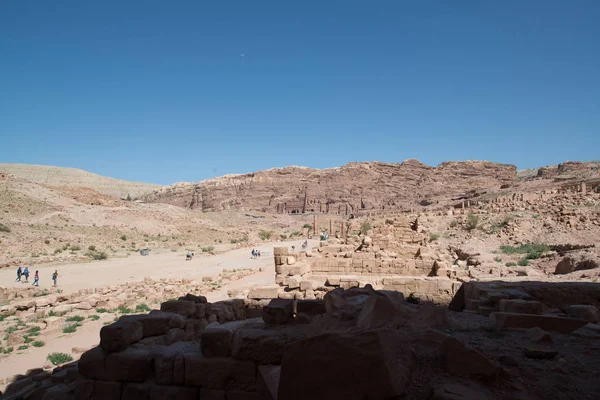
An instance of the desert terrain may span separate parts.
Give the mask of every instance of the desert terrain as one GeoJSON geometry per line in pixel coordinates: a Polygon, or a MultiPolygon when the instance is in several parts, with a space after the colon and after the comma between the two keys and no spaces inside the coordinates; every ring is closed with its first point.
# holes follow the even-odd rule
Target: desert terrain
{"type": "Polygon", "coordinates": [[[354,163],[328,170],[289,167],[162,187],[120,181],[117,194],[104,179],[59,179],[61,169],[3,165],[0,169],[0,282],[1,380],[8,396],[53,395],[69,398],[100,398],[110,392],[109,398],[152,398],[155,389],[190,398],[256,399],[335,398],[410,398],[421,399],[594,398],[597,391],[600,327],[600,282],[600,174],[597,162],[571,162],[519,172],[514,166],[481,161],[450,162],[434,167],[409,159],[400,164],[354,163]],[[346,389],[362,358],[378,369],[379,381],[364,376],[354,390],[346,389]],[[30,267],[29,284],[15,282],[17,266],[30,267]],[[102,369],[113,359],[126,366],[116,374],[102,369]],[[34,270],[40,270],[40,287],[32,287],[34,270]],[[52,287],[50,276],[59,271],[58,287],[52,287]],[[204,370],[211,379],[196,376],[191,370],[204,370]],[[129,366],[149,371],[138,377],[129,366]],[[261,249],[261,258],[251,257],[251,249],[261,249]],[[184,260],[188,250],[196,254],[191,261],[184,260]],[[168,366],[163,365],[165,354],[171,354],[168,366]]]}

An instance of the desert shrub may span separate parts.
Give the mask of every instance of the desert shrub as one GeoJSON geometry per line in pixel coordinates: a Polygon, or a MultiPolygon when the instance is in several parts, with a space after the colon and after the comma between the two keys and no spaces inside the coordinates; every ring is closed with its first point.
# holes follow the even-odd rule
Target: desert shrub
{"type": "Polygon", "coordinates": [[[496,262],[502,262],[502,259],[499,257],[495,257],[494,260],[496,262]]]}
{"type": "Polygon", "coordinates": [[[94,321],[98,320],[101,317],[97,315],[90,315],[88,318],[94,321]]]}
{"type": "Polygon", "coordinates": [[[0,232],[7,232],[7,233],[11,232],[11,230],[7,225],[0,223],[0,232]]]}
{"type": "Polygon", "coordinates": [[[69,317],[66,320],[66,322],[80,322],[84,320],[85,318],[82,316],[77,315],[69,317]]]}
{"type": "Polygon", "coordinates": [[[42,341],[38,340],[39,341],[35,341],[31,343],[33,345],[31,346],[38,347],[42,347],[46,344],[42,341]]]}
{"type": "Polygon", "coordinates": [[[60,317],[65,315],[67,313],[65,312],[57,312],[53,310],[51,310],[48,314],[49,317],[60,317]]]}
{"type": "Polygon", "coordinates": [[[54,250],[54,253],[55,255],[63,252],[63,249],[62,248],[58,248],[54,250]]]}
{"type": "Polygon", "coordinates": [[[69,249],[70,245],[70,243],[65,243],[67,244],[63,245],[62,250],[65,251],[69,249]]]}
{"type": "Polygon", "coordinates": [[[126,235],[123,235],[119,238],[123,241],[126,241],[127,239],[126,235]]]}
{"type": "Polygon", "coordinates": [[[512,222],[514,219],[515,218],[511,215],[509,215],[504,218],[497,224],[498,228],[502,229],[508,227],[511,221],[512,222]]]}
{"type": "Polygon", "coordinates": [[[24,341],[25,339],[25,344],[31,343],[33,340],[32,338],[27,335],[23,335],[24,341]]]}
{"type": "Polygon", "coordinates": [[[6,333],[9,334],[13,333],[14,332],[18,329],[16,326],[12,326],[12,327],[7,328],[6,333]]]}
{"type": "Polygon", "coordinates": [[[84,254],[94,260],[104,260],[108,258],[108,257],[107,253],[103,252],[102,252],[91,251],[84,254]]]}
{"type": "Polygon", "coordinates": [[[77,328],[81,326],[81,324],[77,323],[66,326],[67,327],[63,328],[63,333],[72,333],[76,332],[77,328]]]}
{"type": "Polygon", "coordinates": [[[50,244],[50,240],[49,239],[45,239],[44,242],[46,245],[50,244]]]}
{"type": "Polygon", "coordinates": [[[11,353],[14,349],[12,346],[11,347],[7,347],[4,351],[5,354],[7,354],[11,353]]]}
{"type": "Polygon", "coordinates": [[[126,306],[122,305],[117,308],[117,311],[122,314],[131,314],[133,311],[129,308],[126,306]]]}
{"type": "Polygon", "coordinates": [[[283,241],[284,240],[288,238],[288,236],[284,234],[281,234],[280,237],[283,241]]]}
{"type": "Polygon", "coordinates": [[[260,230],[262,231],[259,231],[258,235],[261,240],[267,240],[271,238],[272,232],[264,230],[260,230]]]}
{"type": "Polygon", "coordinates": [[[529,265],[529,260],[527,258],[523,258],[521,259],[516,263],[520,266],[525,266],[529,265]]]}
{"type": "Polygon", "coordinates": [[[216,248],[213,246],[206,246],[201,248],[202,252],[210,252],[214,250],[216,248]]]}
{"type": "Polygon", "coordinates": [[[37,326],[30,328],[27,332],[27,336],[39,336],[41,328],[38,326],[37,326]]]}
{"type": "Polygon", "coordinates": [[[29,348],[29,346],[27,345],[22,345],[18,347],[18,350],[25,350],[29,348]]]}
{"type": "Polygon", "coordinates": [[[236,239],[231,239],[230,243],[233,244],[237,244],[238,242],[238,240],[236,239]]]}
{"type": "Polygon", "coordinates": [[[415,295],[414,293],[410,293],[410,295],[406,298],[407,302],[414,304],[419,304],[420,302],[420,298],[415,295]]]}
{"type": "Polygon", "coordinates": [[[436,233],[431,233],[430,236],[430,241],[435,241],[435,240],[439,239],[440,235],[436,233]]]}
{"type": "Polygon", "coordinates": [[[299,236],[302,234],[298,231],[295,231],[289,234],[290,238],[293,237],[299,236]]]}
{"type": "Polygon", "coordinates": [[[107,313],[110,311],[104,308],[97,308],[96,311],[98,313],[107,313]]]}
{"type": "Polygon", "coordinates": [[[518,246],[503,245],[499,249],[505,254],[526,254],[525,259],[536,259],[540,257],[544,252],[550,251],[550,248],[547,244],[533,243],[531,244],[525,244],[518,246]]]}
{"type": "Polygon", "coordinates": [[[15,314],[14,312],[9,314],[4,315],[0,315],[0,322],[5,321],[3,320],[9,317],[14,315],[15,314]]]}
{"type": "Polygon", "coordinates": [[[478,225],[479,221],[479,216],[472,213],[469,213],[467,216],[467,224],[466,226],[469,231],[476,229],[478,225]]]}
{"type": "Polygon", "coordinates": [[[77,251],[81,250],[81,246],[77,245],[73,245],[75,246],[71,246],[70,250],[73,251],[77,251]]]}
{"type": "Polygon", "coordinates": [[[304,228],[309,229],[307,230],[311,230],[313,229],[312,225],[308,224],[304,224],[303,227],[304,228]]]}
{"type": "Polygon", "coordinates": [[[361,224],[361,229],[360,227],[361,234],[366,235],[368,231],[372,229],[372,225],[367,221],[366,221],[361,224]]]}
{"type": "Polygon", "coordinates": [[[69,362],[74,360],[73,359],[71,355],[64,353],[54,352],[56,353],[52,353],[48,354],[47,358],[53,365],[57,365],[62,364],[69,362]]]}
{"type": "Polygon", "coordinates": [[[136,305],[135,310],[135,311],[140,313],[143,312],[147,312],[151,311],[151,309],[147,304],[143,303],[136,305]]]}
{"type": "Polygon", "coordinates": [[[88,245],[88,250],[91,251],[96,251],[96,246],[94,245],[90,245],[89,247],[88,245]]]}
{"type": "Polygon", "coordinates": [[[452,220],[449,225],[452,228],[456,227],[458,224],[459,223],[455,220],[452,220]]]}
{"type": "Polygon", "coordinates": [[[33,297],[41,297],[49,294],[48,290],[46,289],[44,289],[40,292],[35,293],[34,292],[33,297]]]}

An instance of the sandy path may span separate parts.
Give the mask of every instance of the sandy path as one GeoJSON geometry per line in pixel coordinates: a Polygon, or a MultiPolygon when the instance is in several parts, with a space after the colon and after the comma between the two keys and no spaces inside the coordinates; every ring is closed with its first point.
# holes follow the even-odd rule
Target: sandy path
{"type": "MultiPolygon", "coordinates": [[[[274,280],[273,246],[289,245],[300,249],[302,241],[281,243],[267,243],[260,247],[262,258],[254,260],[250,256],[250,248],[234,250],[214,256],[201,256],[187,262],[183,253],[168,253],[146,256],[131,256],[127,258],[106,260],[92,263],[39,267],[41,279],[40,287],[51,289],[50,276],[55,269],[59,270],[60,278],[58,287],[66,292],[73,292],[83,288],[99,287],[142,280],[147,276],[155,278],[170,278],[185,277],[197,279],[207,275],[215,275],[224,268],[253,268],[262,267],[263,271],[232,282],[219,290],[205,295],[210,302],[228,299],[227,290],[234,288],[245,288],[255,285],[272,284],[274,280]]],[[[99,343],[99,331],[105,321],[112,321],[114,314],[99,314],[102,318],[97,321],[86,320],[75,333],[65,334],[60,331],[50,332],[42,335],[41,339],[47,344],[40,348],[31,347],[21,352],[15,351],[8,356],[0,358],[0,379],[20,373],[25,373],[26,369],[41,367],[45,362],[48,354],[54,352],[62,352],[70,354],[73,347],[90,347],[99,343]]],[[[2,270],[0,274],[0,282],[10,282],[8,286],[19,287],[23,285],[14,281],[15,270],[2,270]]],[[[319,242],[309,241],[311,248],[319,242]]],[[[95,312],[83,313],[80,315],[91,315],[95,312]]],[[[5,386],[0,383],[0,391],[5,386]]]]}
{"type": "MultiPolygon", "coordinates": [[[[51,276],[55,269],[59,272],[58,288],[67,293],[74,292],[84,288],[100,287],[142,280],[146,277],[159,278],[176,278],[181,277],[197,279],[207,275],[215,275],[225,268],[229,269],[236,268],[273,267],[273,246],[295,246],[300,249],[302,241],[279,243],[266,243],[260,247],[261,253],[261,259],[250,259],[251,248],[237,249],[213,256],[205,255],[197,255],[192,261],[185,261],[185,252],[173,252],[143,256],[136,252],[125,258],[109,258],[108,260],[86,263],[30,267],[29,285],[33,282],[33,277],[35,270],[39,270],[40,278],[40,288],[52,289],[51,276]]],[[[4,287],[25,287],[23,283],[15,282],[16,276],[16,268],[0,270],[0,281],[4,287]]],[[[312,246],[316,245],[317,241],[310,241],[312,246]]]]}

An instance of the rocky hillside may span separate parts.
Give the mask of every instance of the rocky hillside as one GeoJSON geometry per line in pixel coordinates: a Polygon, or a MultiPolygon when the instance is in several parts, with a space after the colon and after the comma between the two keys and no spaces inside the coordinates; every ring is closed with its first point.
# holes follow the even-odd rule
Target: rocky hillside
{"type": "Polygon", "coordinates": [[[389,210],[426,204],[433,200],[460,196],[469,191],[483,189],[499,189],[502,185],[511,184],[517,179],[516,166],[482,161],[445,162],[436,167],[426,165],[417,160],[411,159],[398,164],[375,162],[350,163],[341,167],[321,170],[302,167],[289,167],[260,171],[243,175],[230,175],[194,183],[180,183],[159,189],[144,197],[145,201],[164,203],[210,211],[232,209],[280,212],[325,212],[347,214],[368,210],[389,210]]]}
{"type": "Polygon", "coordinates": [[[79,169],[49,166],[22,164],[0,164],[0,172],[8,173],[12,175],[35,183],[53,186],[83,187],[92,189],[102,194],[125,198],[129,195],[134,198],[150,192],[161,187],[160,185],[137,182],[133,182],[106,177],[79,169]]]}

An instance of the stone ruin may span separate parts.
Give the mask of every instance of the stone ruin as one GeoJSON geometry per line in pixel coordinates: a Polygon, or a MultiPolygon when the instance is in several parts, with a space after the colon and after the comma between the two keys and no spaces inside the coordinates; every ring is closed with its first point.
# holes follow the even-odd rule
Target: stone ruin
{"type": "MultiPolygon", "coordinates": [[[[277,297],[288,299],[322,299],[327,292],[339,287],[346,289],[354,287],[363,287],[368,284],[378,289],[395,290],[439,303],[449,302],[460,286],[459,282],[451,280],[455,273],[449,262],[440,261],[427,246],[427,237],[417,231],[418,223],[416,217],[399,216],[371,229],[368,235],[356,235],[360,228],[357,222],[351,222],[348,229],[351,233],[345,238],[322,241],[316,252],[300,253],[292,252],[286,247],[275,247],[274,254],[277,287],[270,288],[273,294],[277,293],[277,297]]],[[[249,298],[258,300],[257,293],[251,291],[249,298]]],[[[341,222],[340,231],[344,232],[345,222],[341,222]]]]}

